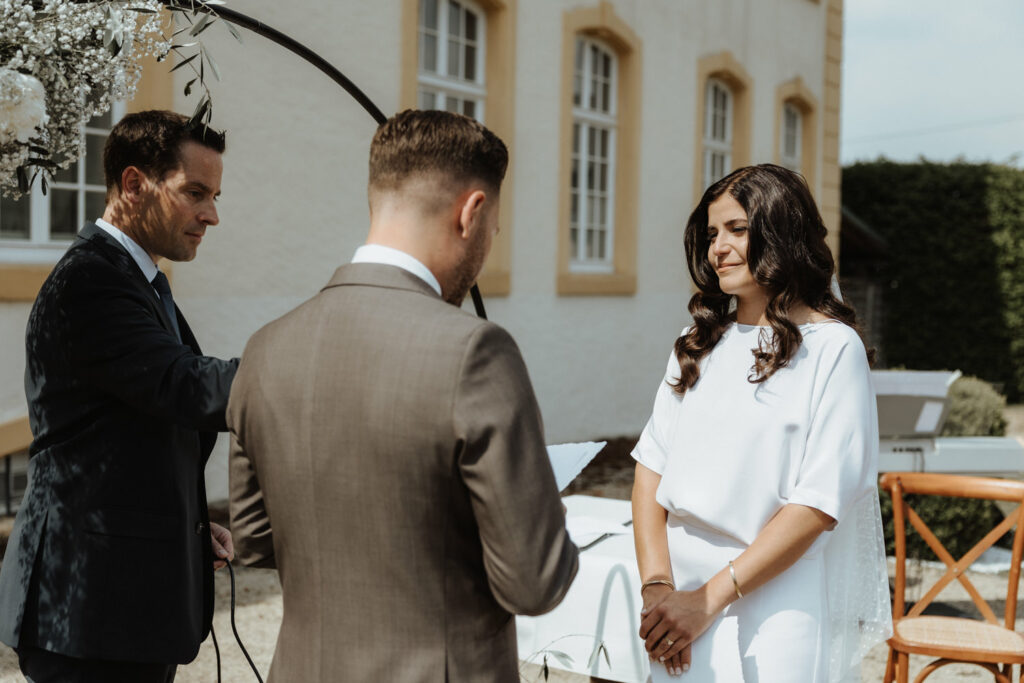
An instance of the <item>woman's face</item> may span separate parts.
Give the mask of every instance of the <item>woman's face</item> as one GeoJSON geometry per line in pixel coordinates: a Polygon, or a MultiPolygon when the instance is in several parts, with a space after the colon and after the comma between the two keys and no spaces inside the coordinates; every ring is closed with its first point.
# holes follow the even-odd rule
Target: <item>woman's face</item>
{"type": "Polygon", "coordinates": [[[749,240],[748,218],[744,208],[727,192],[709,205],[707,235],[709,241],[708,258],[718,277],[720,288],[724,293],[742,298],[763,294],[763,289],[754,279],[747,260],[749,240]]]}

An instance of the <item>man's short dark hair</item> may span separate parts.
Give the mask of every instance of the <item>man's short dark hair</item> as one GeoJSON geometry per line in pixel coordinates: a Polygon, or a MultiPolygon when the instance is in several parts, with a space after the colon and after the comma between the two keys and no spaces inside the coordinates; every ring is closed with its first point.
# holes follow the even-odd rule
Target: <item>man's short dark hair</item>
{"type": "Polygon", "coordinates": [[[103,161],[106,186],[108,194],[115,188],[119,188],[123,171],[130,166],[134,166],[153,178],[162,179],[166,174],[181,165],[180,153],[182,144],[189,141],[197,143],[223,154],[225,147],[225,134],[202,124],[190,124],[189,118],[174,112],[163,110],[150,110],[126,115],[112,129],[105,144],[103,161]]]}
{"type": "Polygon", "coordinates": [[[369,186],[371,191],[397,190],[409,179],[416,176],[434,174],[446,175],[454,183],[481,181],[490,189],[498,192],[508,164],[508,151],[504,143],[493,133],[476,120],[459,114],[437,110],[406,110],[395,115],[379,127],[371,143],[369,169],[369,186]]]}

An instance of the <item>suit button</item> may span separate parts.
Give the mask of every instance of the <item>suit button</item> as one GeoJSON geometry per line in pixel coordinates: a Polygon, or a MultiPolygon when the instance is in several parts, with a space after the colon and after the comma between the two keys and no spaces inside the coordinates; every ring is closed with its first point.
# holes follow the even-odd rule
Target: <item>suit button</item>
{"type": "Polygon", "coordinates": [[[206,525],[201,522],[197,522],[195,526],[195,534],[199,535],[202,534],[206,527],[204,526],[206,525]]]}

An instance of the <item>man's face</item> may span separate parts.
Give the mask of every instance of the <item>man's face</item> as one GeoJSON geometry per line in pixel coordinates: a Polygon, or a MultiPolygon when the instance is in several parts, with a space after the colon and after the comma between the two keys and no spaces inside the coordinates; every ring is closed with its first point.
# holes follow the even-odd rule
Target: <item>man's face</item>
{"type": "Polygon", "coordinates": [[[220,195],[222,171],[221,154],[196,142],[189,141],[182,144],[180,151],[181,164],[157,181],[147,178],[140,209],[139,225],[136,232],[142,239],[139,244],[155,259],[166,258],[172,261],[189,261],[193,259],[208,226],[217,224],[219,220],[214,200],[220,195]]]}
{"type": "Polygon", "coordinates": [[[446,293],[444,299],[449,303],[460,306],[480,273],[493,244],[493,240],[499,229],[498,218],[499,199],[496,195],[493,199],[487,199],[480,217],[480,223],[466,247],[463,259],[457,268],[450,291],[446,293]]]}

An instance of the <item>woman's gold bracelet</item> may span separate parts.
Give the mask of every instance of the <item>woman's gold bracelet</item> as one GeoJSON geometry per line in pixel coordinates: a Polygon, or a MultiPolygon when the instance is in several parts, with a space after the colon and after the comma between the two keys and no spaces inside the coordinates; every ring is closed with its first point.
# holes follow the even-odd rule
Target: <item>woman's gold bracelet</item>
{"type": "Polygon", "coordinates": [[[653,579],[643,582],[641,589],[641,595],[645,589],[653,585],[660,584],[668,586],[674,591],[676,586],[670,581],[665,579],[653,579]]]}
{"type": "Polygon", "coordinates": [[[735,572],[734,565],[732,560],[728,561],[730,575],[732,580],[737,597],[742,598],[743,594],[740,589],[735,572]]]}

